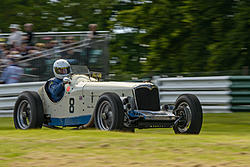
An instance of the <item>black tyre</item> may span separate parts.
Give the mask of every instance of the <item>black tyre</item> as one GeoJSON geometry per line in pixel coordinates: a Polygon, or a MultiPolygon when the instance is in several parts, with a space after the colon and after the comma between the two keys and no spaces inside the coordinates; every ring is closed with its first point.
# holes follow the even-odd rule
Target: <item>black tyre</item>
{"type": "Polygon", "coordinates": [[[173,128],[176,134],[199,134],[202,126],[203,119],[203,115],[201,106],[200,102],[196,96],[191,94],[184,94],[180,96],[179,96],[177,100],[176,101],[174,112],[175,115],[180,117],[180,119],[176,125],[173,128]]]}
{"type": "Polygon", "coordinates": [[[119,130],[123,129],[123,126],[124,114],[122,102],[117,94],[113,93],[104,93],[99,99],[96,106],[95,110],[94,121],[95,127],[101,130],[111,131],[112,130],[119,130]]]}
{"type": "Polygon", "coordinates": [[[44,119],[43,105],[40,97],[37,92],[28,91],[24,91],[26,92],[23,92],[19,95],[17,100],[15,104],[14,111],[14,124],[16,129],[30,129],[41,128],[43,123],[44,119]]]}

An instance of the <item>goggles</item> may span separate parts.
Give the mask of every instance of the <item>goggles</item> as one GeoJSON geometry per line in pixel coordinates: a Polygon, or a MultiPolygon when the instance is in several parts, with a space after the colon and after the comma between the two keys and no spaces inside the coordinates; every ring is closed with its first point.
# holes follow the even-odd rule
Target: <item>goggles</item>
{"type": "Polygon", "coordinates": [[[56,67],[55,70],[56,73],[59,74],[69,74],[70,72],[70,67],[56,67]]]}

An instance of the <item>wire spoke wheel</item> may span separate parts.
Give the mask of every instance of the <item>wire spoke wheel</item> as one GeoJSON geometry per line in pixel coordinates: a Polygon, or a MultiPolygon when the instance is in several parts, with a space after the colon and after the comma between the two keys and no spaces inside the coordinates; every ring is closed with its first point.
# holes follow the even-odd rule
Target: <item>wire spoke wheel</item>
{"type": "Polygon", "coordinates": [[[41,128],[43,123],[44,117],[43,109],[43,105],[40,97],[38,93],[36,92],[28,91],[24,91],[26,92],[23,92],[19,95],[14,107],[14,112],[13,116],[15,128],[18,129],[30,129],[41,128]]]}
{"type": "Polygon", "coordinates": [[[17,112],[17,119],[19,126],[23,129],[27,129],[29,126],[31,122],[32,117],[31,112],[31,108],[29,102],[26,100],[22,100],[24,101],[21,101],[18,107],[17,112]]]}
{"type": "Polygon", "coordinates": [[[111,108],[111,104],[107,101],[103,101],[100,105],[99,110],[98,108],[97,119],[98,123],[103,130],[110,130],[112,126],[113,120],[113,114],[111,108]]]}
{"type": "Polygon", "coordinates": [[[180,96],[179,96],[176,102],[175,108],[173,113],[177,116],[179,120],[178,121],[173,128],[176,134],[199,134],[202,126],[203,119],[203,115],[201,106],[200,102],[196,96],[191,94],[184,94],[180,96]]]}
{"type": "Polygon", "coordinates": [[[190,107],[186,102],[182,102],[178,107],[177,110],[176,115],[180,117],[180,119],[177,125],[178,130],[182,133],[186,132],[189,128],[191,123],[192,115],[190,107]]]}
{"type": "Polygon", "coordinates": [[[102,95],[101,95],[96,105],[95,110],[94,120],[95,126],[98,129],[108,131],[117,130],[121,130],[123,127],[124,114],[123,107],[120,97],[116,94],[114,93],[106,93],[102,95]]]}

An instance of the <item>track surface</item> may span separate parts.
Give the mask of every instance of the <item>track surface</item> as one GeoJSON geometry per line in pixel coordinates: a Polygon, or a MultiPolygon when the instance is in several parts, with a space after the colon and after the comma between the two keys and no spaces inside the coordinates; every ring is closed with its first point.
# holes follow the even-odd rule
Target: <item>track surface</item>
{"type": "Polygon", "coordinates": [[[64,130],[53,130],[45,128],[41,130],[15,130],[13,127],[12,119],[8,118],[0,118],[0,166],[37,166],[41,167],[68,166],[76,167],[81,166],[105,166],[109,167],[124,166],[136,166],[151,167],[155,166],[194,167],[212,167],[221,166],[225,167],[230,166],[249,166],[250,162],[250,113],[234,113],[230,114],[204,114],[204,124],[200,135],[175,135],[172,129],[158,129],[138,130],[134,133],[108,132],[103,132],[91,129],[83,130],[72,130],[68,128],[64,130]]]}

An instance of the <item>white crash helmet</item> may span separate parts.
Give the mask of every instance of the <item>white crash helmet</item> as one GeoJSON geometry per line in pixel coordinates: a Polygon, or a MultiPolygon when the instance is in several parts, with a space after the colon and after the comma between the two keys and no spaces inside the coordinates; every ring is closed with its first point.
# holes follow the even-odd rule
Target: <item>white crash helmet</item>
{"type": "Polygon", "coordinates": [[[59,79],[63,79],[64,77],[68,77],[71,72],[71,68],[69,63],[65,60],[64,59],[60,59],[56,61],[55,61],[53,66],[53,70],[55,77],[59,79]]]}

